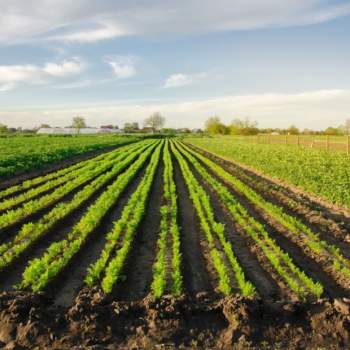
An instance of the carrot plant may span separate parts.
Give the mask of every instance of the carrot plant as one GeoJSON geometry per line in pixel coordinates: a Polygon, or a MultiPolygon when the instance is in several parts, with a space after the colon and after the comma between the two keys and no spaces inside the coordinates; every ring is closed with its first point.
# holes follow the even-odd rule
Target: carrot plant
{"type": "Polygon", "coordinates": [[[42,209],[57,202],[59,200],[74,190],[78,187],[83,185],[109,169],[116,163],[114,162],[124,159],[134,151],[131,149],[121,153],[117,158],[104,162],[101,165],[91,169],[89,171],[83,172],[76,178],[71,181],[64,184],[55,189],[54,191],[37,199],[34,199],[25,203],[21,206],[13,210],[9,210],[0,216],[0,229],[2,229],[12,225],[20,221],[42,209]]]}
{"type": "MultiPolygon", "coordinates": [[[[118,199],[124,189],[136,175],[140,169],[145,163],[152,152],[159,142],[158,140],[150,147],[123,173],[119,176],[113,184],[109,186],[105,192],[90,206],[85,214],[73,228],[66,239],[51,244],[44,255],[40,258],[35,259],[31,261],[23,273],[23,277],[20,288],[29,288],[35,291],[43,290],[49,282],[68,264],[73,257],[80,249],[86,241],[88,237],[97,227],[107,212],[118,199]]],[[[134,156],[131,153],[130,157],[134,156]]]]}
{"type": "Polygon", "coordinates": [[[211,206],[209,198],[204,189],[196,179],[191,171],[187,162],[175,146],[173,142],[171,148],[173,153],[178,161],[184,178],[199,219],[201,227],[205,234],[208,244],[213,264],[219,276],[219,288],[222,293],[226,295],[230,294],[232,290],[231,287],[230,278],[228,274],[228,268],[225,264],[218,250],[219,243],[224,251],[233,271],[237,283],[243,295],[248,296],[255,294],[255,289],[251,282],[245,279],[245,275],[232,249],[231,245],[226,239],[224,235],[224,225],[215,220],[213,210],[211,206]],[[214,235],[219,239],[217,243],[214,235]]]}
{"type": "Polygon", "coordinates": [[[177,222],[177,204],[176,187],[173,176],[173,167],[171,157],[169,150],[169,141],[167,140],[165,145],[163,157],[164,167],[164,173],[163,177],[164,187],[164,200],[165,204],[161,207],[161,218],[159,238],[157,242],[158,251],[153,269],[153,281],[151,287],[153,295],[157,298],[161,297],[164,293],[169,282],[170,286],[169,290],[175,295],[180,295],[182,288],[181,260],[180,243],[180,231],[177,222]],[[171,265],[167,266],[167,253],[171,255],[171,265]]]}
{"type": "Polygon", "coordinates": [[[264,227],[252,217],[251,217],[247,211],[230,192],[229,190],[212,176],[206,170],[193,155],[195,152],[184,146],[177,144],[180,150],[191,163],[202,177],[211,187],[215,191],[224,207],[228,209],[232,217],[255,242],[261,249],[272,265],[278,273],[286,282],[293,291],[303,298],[306,294],[305,287],[313,294],[317,297],[321,296],[323,292],[323,287],[319,282],[315,282],[296,266],[287,253],[282,250],[270,236],[264,227]]]}
{"type": "Polygon", "coordinates": [[[262,210],[291,232],[302,241],[317,255],[323,259],[326,258],[332,265],[335,270],[350,279],[350,263],[341,253],[337,247],[321,239],[318,233],[315,233],[298,219],[286,213],[283,208],[265,200],[262,196],[231,174],[226,171],[219,165],[195,151],[187,149],[211,169],[216,174],[232,186],[235,190],[243,195],[258,208],[262,210]]]}
{"type": "MultiPolygon", "coordinates": [[[[35,223],[28,223],[22,226],[22,228],[12,241],[0,245],[0,270],[7,266],[39,238],[42,236],[56,224],[85,202],[97,191],[105,184],[124,170],[134,159],[133,157],[129,157],[125,162],[119,162],[107,173],[99,176],[75,195],[71,201],[57,204],[51,211],[46,214],[35,223]]],[[[144,146],[134,150],[133,156],[136,157],[151,145],[147,143],[144,146]]]]}
{"type": "MultiPolygon", "coordinates": [[[[105,293],[110,293],[113,289],[120,279],[125,262],[132,246],[133,240],[135,236],[137,228],[145,212],[145,208],[147,200],[159,161],[162,143],[153,154],[144,177],[123,211],[122,217],[116,224],[114,229],[108,237],[108,242],[98,261],[89,271],[90,276],[95,280],[100,277],[103,267],[104,269],[104,275],[101,281],[101,287],[105,293]],[[120,247],[115,247],[120,239],[120,247]],[[109,259],[113,251],[115,255],[109,259]]],[[[91,279],[87,278],[87,282],[91,284],[91,279]]]]}

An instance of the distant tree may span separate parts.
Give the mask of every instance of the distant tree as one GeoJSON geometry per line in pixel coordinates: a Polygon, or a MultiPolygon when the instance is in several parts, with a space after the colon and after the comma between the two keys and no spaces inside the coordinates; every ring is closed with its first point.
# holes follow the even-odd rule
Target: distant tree
{"type": "Polygon", "coordinates": [[[84,118],[82,117],[76,116],[78,117],[74,117],[73,120],[72,127],[77,130],[76,131],[79,136],[80,132],[81,129],[86,127],[86,123],[84,118]]]}
{"type": "Polygon", "coordinates": [[[313,130],[306,128],[302,131],[302,134],[307,135],[312,135],[314,133],[313,130]]]}
{"type": "Polygon", "coordinates": [[[138,132],[140,131],[139,124],[136,122],[134,122],[130,123],[128,122],[124,124],[124,132],[130,133],[134,132],[138,132]]]}
{"type": "Polygon", "coordinates": [[[42,124],[41,123],[40,128],[50,128],[52,127],[48,124],[44,124],[46,123],[42,124]]]}
{"type": "Polygon", "coordinates": [[[165,119],[159,112],[155,112],[157,113],[154,113],[146,119],[145,118],[144,125],[145,127],[149,127],[152,128],[153,133],[154,132],[161,129],[164,125],[166,120],[165,119]]]}
{"type": "Polygon", "coordinates": [[[177,130],[173,128],[162,128],[161,131],[161,133],[166,134],[168,134],[172,135],[176,134],[177,130]]]}
{"type": "Polygon", "coordinates": [[[8,127],[6,125],[2,124],[0,124],[0,133],[6,133],[8,131],[8,127]]]}
{"type": "Polygon", "coordinates": [[[138,130],[140,129],[139,126],[138,122],[135,122],[131,123],[131,126],[134,132],[140,131],[138,130]]]}
{"type": "Polygon", "coordinates": [[[287,134],[294,135],[299,135],[300,133],[300,131],[296,126],[292,125],[286,130],[287,134]]]}
{"type": "Polygon", "coordinates": [[[205,128],[208,133],[213,134],[228,134],[229,130],[227,126],[223,124],[218,116],[214,116],[207,119],[207,120],[205,124],[205,128]]]}
{"type": "Polygon", "coordinates": [[[324,134],[327,135],[336,136],[334,135],[339,135],[341,134],[341,130],[338,128],[332,127],[328,127],[328,128],[324,130],[324,134]]]}
{"type": "Polygon", "coordinates": [[[234,135],[255,135],[259,133],[258,124],[256,121],[252,121],[248,118],[244,118],[246,119],[234,119],[230,125],[230,133],[234,135]]]}

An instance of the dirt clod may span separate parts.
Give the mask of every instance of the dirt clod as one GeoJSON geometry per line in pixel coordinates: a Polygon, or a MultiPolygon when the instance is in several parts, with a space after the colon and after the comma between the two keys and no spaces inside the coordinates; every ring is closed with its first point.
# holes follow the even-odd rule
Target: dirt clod
{"type": "Polygon", "coordinates": [[[248,299],[237,296],[221,298],[214,294],[202,293],[194,298],[184,295],[177,297],[168,295],[156,301],[149,296],[139,301],[121,301],[109,300],[101,291],[83,289],[69,308],[58,306],[41,296],[37,296],[27,293],[4,293],[0,295],[0,346],[5,349],[44,348],[65,349],[82,347],[92,349],[136,349],[155,348],[164,349],[193,348],[210,349],[214,348],[227,349],[248,349],[273,348],[275,344],[284,349],[316,348],[321,347],[333,349],[350,347],[350,326],[347,301],[322,299],[312,303],[295,303],[283,301],[266,302],[260,299],[248,299]]]}

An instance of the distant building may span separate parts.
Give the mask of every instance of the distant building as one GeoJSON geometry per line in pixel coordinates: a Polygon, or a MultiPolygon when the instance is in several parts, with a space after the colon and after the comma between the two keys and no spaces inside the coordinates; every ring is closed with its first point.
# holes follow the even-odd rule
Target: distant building
{"type": "MultiPolygon", "coordinates": [[[[40,128],[37,132],[37,134],[58,135],[76,135],[78,131],[74,128],[65,128],[55,127],[53,128],[40,128]]],[[[87,135],[102,134],[119,134],[123,132],[119,129],[96,128],[95,128],[83,128],[79,130],[79,134],[87,135]]]]}

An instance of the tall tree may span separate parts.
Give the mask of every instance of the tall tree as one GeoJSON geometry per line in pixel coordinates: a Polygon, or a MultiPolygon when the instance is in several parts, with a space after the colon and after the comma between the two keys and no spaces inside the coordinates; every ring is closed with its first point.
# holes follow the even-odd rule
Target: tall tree
{"type": "Polygon", "coordinates": [[[248,118],[242,119],[237,119],[239,118],[235,119],[234,119],[230,125],[230,133],[234,135],[253,135],[258,134],[259,130],[257,126],[259,125],[256,121],[252,121],[248,118]]]}
{"type": "Polygon", "coordinates": [[[145,118],[144,125],[144,126],[152,128],[153,133],[154,132],[161,129],[164,125],[166,120],[165,119],[159,112],[155,112],[157,113],[154,113],[146,119],[145,118]]]}
{"type": "Polygon", "coordinates": [[[297,135],[300,134],[300,131],[296,126],[292,125],[286,130],[287,134],[293,135],[297,135]]]}
{"type": "Polygon", "coordinates": [[[218,116],[213,116],[208,119],[205,124],[206,131],[211,134],[227,134],[228,132],[228,128],[223,124],[218,116]]]}
{"type": "Polygon", "coordinates": [[[40,128],[50,128],[52,127],[48,124],[41,124],[40,128]]]}
{"type": "Polygon", "coordinates": [[[0,133],[4,133],[8,131],[8,127],[5,125],[0,123],[0,133]]]}
{"type": "Polygon", "coordinates": [[[74,117],[73,120],[72,127],[77,130],[76,131],[79,136],[80,132],[81,129],[86,127],[86,123],[84,118],[82,117],[76,116],[78,117],[74,117]]]}

